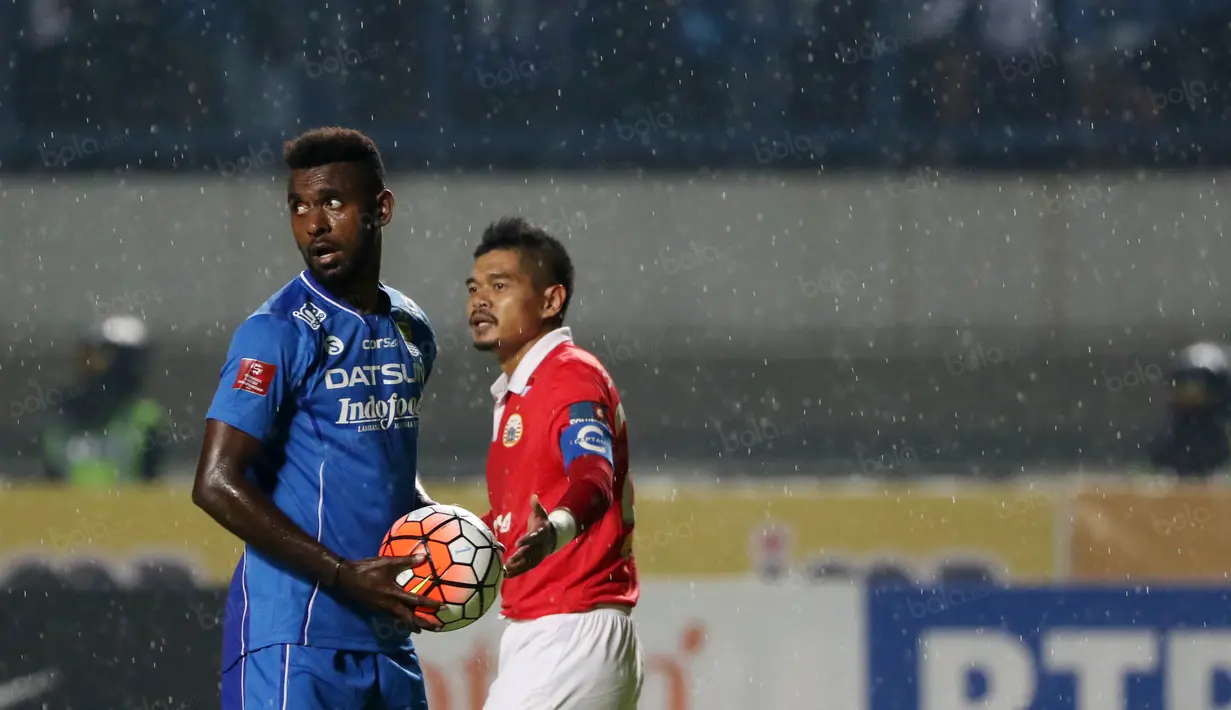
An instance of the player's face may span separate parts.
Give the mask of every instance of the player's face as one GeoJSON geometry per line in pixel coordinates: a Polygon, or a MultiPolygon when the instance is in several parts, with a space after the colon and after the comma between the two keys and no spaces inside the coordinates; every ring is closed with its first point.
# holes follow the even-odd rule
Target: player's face
{"type": "Polygon", "coordinates": [[[513,354],[541,334],[544,321],[558,315],[563,299],[563,286],[553,286],[543,289],[536,288],[533,278],[523,267],[523,261],[519,252],[511,250],[494,250],[479,257],[475,262],[471,276],[467,280],[469,294],[467,315],[474,346],[477,350],[513,354]]]}
{"type": "Polygon", "coordinates": [[[321,283],[333,286],[345,286],[367,270],[378,269],[380,257],[380,229],[389,223],[392,217],[394,201],[392,193],[387,190],[376,191],[363,167],[355,164],[337,163],[308,169],[292,171],[288,189],[288,204],[294,237],[310,274],[321,283]]]}

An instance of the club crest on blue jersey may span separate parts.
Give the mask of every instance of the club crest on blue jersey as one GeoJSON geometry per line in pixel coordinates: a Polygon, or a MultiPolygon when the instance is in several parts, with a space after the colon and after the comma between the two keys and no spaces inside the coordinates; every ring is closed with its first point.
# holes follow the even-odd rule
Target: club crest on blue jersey
{"type": "Polygon", "coordinates": [[[318,330],[326,318],[327,313],[312,303],[304,303],[300,309],[292,313],[293,316],[309,325],[314,330],[318,330]]]}
{"type": "Polygon", "coordinates": [[[511,447],[517,444],[521,439],[524,429],[522,418],[519,413],[514,413],[508,419],[505,426],[502,438],[502,443],[507,447],[511,447]]]}

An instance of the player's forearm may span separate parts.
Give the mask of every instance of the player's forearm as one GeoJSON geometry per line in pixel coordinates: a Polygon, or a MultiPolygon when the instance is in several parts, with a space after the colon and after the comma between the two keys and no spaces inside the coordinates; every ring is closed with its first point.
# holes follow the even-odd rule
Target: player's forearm
{"type": "Polygon", "coordinates": [[[328,587],[335,581],[342,558],[319,543],[282,512],[265,493],[243,477],[219,475],[202,486],[200,475],[193,491],[193,501],[230,532],[264,555],[328,587]]]}
{"type": "Polygon", "coordinates": [[[568,469],[568,475],[571,482],[556,507],[556,511],[567,511],[568,517],[557,516],[553,521],[559,530],[558,545],[562,546],[600,520],[614,501],[614,472],[610,464],[605,459],[594,456],[586,456],[573,460],[568,469]]]}

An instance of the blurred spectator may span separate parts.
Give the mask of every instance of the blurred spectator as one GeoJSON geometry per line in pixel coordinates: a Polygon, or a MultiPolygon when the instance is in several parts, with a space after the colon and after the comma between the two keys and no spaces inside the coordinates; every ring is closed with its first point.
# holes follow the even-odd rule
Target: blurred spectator
{"type": "Polygon", "coordinates": [[[11,43],[14,63],[12,93],[19,120],[27,130],[40,132],[61,127],[62,108],[66,102],[80,102],[80,70],[73,67],[74,59],[80,59],[83,48],[76,40],[80,31],[81,15],[75,8],[75,0],[20,0],[7,11],[13,21],[8,39],[11,43]]]}
{"type": "Polygon", "coordinates": [[[275,0],[256,4],[230,0],[178,0],[166,6],[169,22],[176,32],[178,46],[185,46],[205,56],[217,57],[217,87],[203,92],[204,108],[214,116],[224,119],[232,132],[241,135],[264,129],[292,131],[299,108],[299,93],[304,64],[304,48],[298,37],[307,8],[297,9],[275,0]]]}
{"type": "Polygon", "coordinates": [[[2,28],[11,27],[19,23],[19,7],[15,0],[0,0],[0,133],[14,133],[18,130],[17,115],[15,111],[15,91],[13,84],[15,77],[14,69],[16,65],[17,34],[11,31],[7,32],[2,28]]]}
{"type": "Polygon", "coordinates": [[[1217,0],[681,0],[638,4],[575,0],[559,3],[446,0],[435,4],[272,0],[256,3],[239,0],[0,0],[0,161],[17,170],[36,163],[35,142],[49,150],[87,137],[115,148],[67,169],[170,168],[213,164],[219,152],[277,139],[307,125],[351,124],[379,135],[408,133],[389,150],[392,166],[404,157],[443,168],[472,164],[585,163],[599,143],[614,163],[642,160],[649,144],[666,159],[717,166],[755,159],[748,140],[808,144],[827,162],[842,153],[853,165],[912,159],[940,144],[940,156],[982,154],[993,167],[1020,167],[1031,159],[1068,166],[1088,142],[1101,144],[1124,159],[1225,161],[1231,150],[1217,122],[1231,116],[1217,87],[1231,71],[1227,26],[1231,5],[1217,0]],[[670,129],[623,140],[613,125],[640,122],[647,114],[670,129]],[[1182,145],[1166,145],[1196,119],[1210,119],[1182,145]],[[682,140],[681,134],[718,136],[718,140],[682,140]],[[1148,146],[1130,156],[1124,142],[1148,146]],[[867,144],[869,129],[885,139],[867,144]]]}
{"type": "Polygon", "coordinates": [[[1180,353],[1171,376],[1172,394],[1168,403],[1167,422],[1162,432],[1150,444],[1151,461],[1156,468],[1172,471],[1179,476],[1204,478],[1226,465],[1231,458],[1231,442],[1228,438],[1228,416],[1231,412],[1231,369],[1227,347],[1212,343],[1198,343],[1188,347],[1180,353]]]}
{"type": "Polygon", "coordinates": [[[1151,105],[1149,92],[1141,83],[1136,74],[1141,56],[1156,40],[1163,21],[1162,6],[1158,0],[1071,0],[1066,3],[1065,23],[1068,43],[1062,56],[1080,104],[1080,125],[1088,126],[1110,120],[1153,121],[1157,112],[1151,105]]]}
{"type": "Polygon", "coordinates": [[[858,125],[868,120],[867,103],[878,51],[883,48],[872,39],[876,8],[867,2],[815,2],[811,17],[800,19],[805,31],[795,38],[788,50],[788,80],[782,88],[790,97],[788,110],[792,116],[803,120],[845,127],[858,125]]]}
{"type": "Polygon", "coordinates": [[[905,53],[904,67],[923,67],[922,85],[927,87],[921,106],[916,107],[916,117],[933,117],[944,125],[957,126],[992,112],[994,118],[1041,105],[1054,110],[1054,106],[1048,105],[1046,88],[1048,69],[1055,70],[1054,57],[1048,62],[1048,51],[1057,40],[1057,27],[1052,0],[906,0],[888,37],[869,36],[867,42],[877,42],[881,52],[905,53]]]}
{"type": "Polygon", "coordinates": [[[82,345],[79,380],[64,398],[59,416],[43,433],[43,452],[46,472],[51,478],[85,486],[111,486],[120,483],[154,479],[161,474],[162,454],[170,439],[165,409],[158,403],[139,394],[147,366],[148,349],[146,329],[142,320],[132,316],[112,316],[103,321],[82,345]]]}

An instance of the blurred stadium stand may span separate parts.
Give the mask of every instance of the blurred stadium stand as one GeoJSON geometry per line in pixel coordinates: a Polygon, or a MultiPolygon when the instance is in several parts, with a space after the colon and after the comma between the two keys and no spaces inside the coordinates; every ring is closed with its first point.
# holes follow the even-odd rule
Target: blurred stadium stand
{"type": "MultiPolygon", "coordinates": [[[[826,178],[843,169],[909,170],[924,164],[1006,183],[1029,171],[1207,168],[1231,165],[1231,138],[1225,128],[1231,90],[1231,6],[1211,0],[1059,0],[1031,5],[1016,34],[995,31],[998,18],[1023,16],[1019,0],[935,3],[930,18],[915,0],[865,2],[743,1],[504,3],[453,0],[425,3],[197,0],[138,3],[121,0],[2,0],[0,9],[0,93],[0,172],[8,181],[128,178],[155,170],[212,180],[243,169],[278,171],[280,141],[309,126],[336,122],[368,131],[378,140],[393,171],[402,175],[532,171],[740,171],[764,168],[826,178]]],[[[735,470],[747,474],[886,472],[896,451],[913,451],[916,471],[1008,474],[1028,467],[1109,465],[1141,459],[1140,443],[1157,423],[1155,392],[1143,388],[1118,393],[1090,385],[1103,372],[1125,372],[1142,363],[1165,363],[1175,348],[1197,337],[1223,337],[1204,321],[1140,329],[1113,345],[1100,330],[1085,341],[1046,330],[983,337],[984,342],[1028,341],[1019,366],[949,377],[938,350],[916,357],[866,349],[861,356],[837,355],[830,339],[868,343],[862,332],[810,334],[769,363],[760,351],[716,353],[673,330],[637,334],[659,342],[676,337],[653,362],[614,362],[611,369],[629,404],[649,413],[637,432],[638,457],[665,470],[735,470]],[[715,456],[724,446],[708,424],[781,408],[785,418],[808,418],[807,436],[783,437],[750,456],[715,456]],[[791,396],[803,383],[827,399],[810,409],[791,396]]],[[[179,469],[191,463],[200,437],[199,419],[226,343],[217,336],[175,340],[157,354],[150,386],[178,425],[170,451],[179,469]]],[[[439,391],[425,453],[439,464],[432,475],[474,476],[485,441],[478,426],[488,403],[471,394],[486,375],[464,368],[439,391]]],[[[23,413],[35,361],[41,388],[56,388],[71,365],[34,318],[13,332],[0,384],[23,413]]],[[[13,415],[0,424],[8,474],[36,472],[38,417],[13,415]]],[[[39,269],[40,234],[8,244],[18,262],[39,269]]],[[[912,332],[880,329],[879,342],[911,342],[912,332]]],[[[229,329],[243,314],[241,307],[219,326],[229,329]]],[[[943,214],[924,233],[947,228],[943,214]]]]}
{"type": "Polygon", "coordinates": [[[726,0],[641,3],[439,1],[426,3],[237,2],[233,0],[169,0],[155,4],[113,0],[6,0],[0,7],[0,119],[0,167],[9,171],[60,167],[76,170],[213,169],[213,158],[247,142],[273,141],[306,126],[341,122],[377,136],[393,169],[758,168],[755,140],[823,136],[811,143],[826,169],[940,162],[1003,169],[1144,165],[1159,167],[1225,164],[1231,153],[1223,124],[1228,106],[1228,6],[1215,0],[998,0],[981,4],[955,0],[924,6],[919,0],[726,0]],[[61,167],[48,155],[67,141],[93,139],[110,147],[61,167]],[[632,127],[647,116],[664,120],[628,140],[616,125],[632,127]]]}

